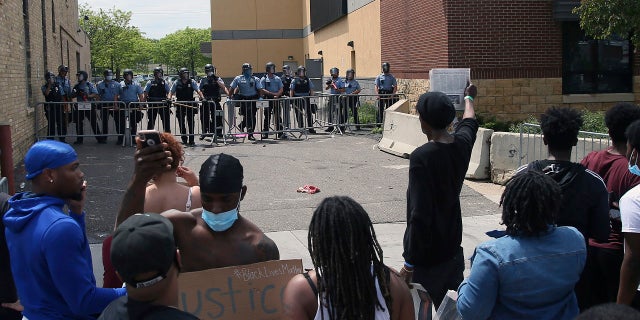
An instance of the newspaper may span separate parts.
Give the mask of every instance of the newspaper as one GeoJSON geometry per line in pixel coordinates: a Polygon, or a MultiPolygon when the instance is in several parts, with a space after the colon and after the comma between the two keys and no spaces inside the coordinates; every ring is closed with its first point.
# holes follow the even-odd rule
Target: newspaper
{"type": "Polygon", "coordinates": [[[430,91],[437,91],[445,93],[451,100],[457,110],[464,110],[464,91],[470,78],[470,68],[443,68],[441,69],[431,69],[429,73],[430,81],[430,91]]]}

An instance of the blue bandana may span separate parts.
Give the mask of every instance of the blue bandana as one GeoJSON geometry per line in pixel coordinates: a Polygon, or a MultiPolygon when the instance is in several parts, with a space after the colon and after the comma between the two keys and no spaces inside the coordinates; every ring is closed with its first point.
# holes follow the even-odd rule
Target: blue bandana
{"type": "Polygon", "coordinates": [[[29,149],[24,159],[25,167],[27,172],[26,179],[30,180],[36,177],[45,169],[54,169],[68,164],[77,160],[77,155],[74,149],[68,144],[52,140],[44,140],[36,143],[29,149]]]}

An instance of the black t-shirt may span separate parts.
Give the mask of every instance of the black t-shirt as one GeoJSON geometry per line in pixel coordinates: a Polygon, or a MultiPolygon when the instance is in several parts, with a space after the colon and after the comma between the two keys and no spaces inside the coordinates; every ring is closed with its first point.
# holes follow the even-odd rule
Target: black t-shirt
{"type": "Polygon", "coordinates": [[[464,119],[457,124],[453,143],[428,142],[413,151],[410,157],[409,182],[407,193],[407,226],[404,237],[404,251],[403,256],[406,262],[423,267],[430,267],[449,260],[455,256],[459,251],[462,238],[462,230],[461,209],[459,197],[470,159],[478,128],[478,122],[474,119],[464,119]]]}
{"type": "Polygon", "coordinates": [[[198,318],[191,314],[172,307],[151,304],[128,299],[128,296],[122,296],[109,304],[105,309],[98,319],[99,320],[142,320],[146,319],[161,320],[193,320],[198,318]]]}

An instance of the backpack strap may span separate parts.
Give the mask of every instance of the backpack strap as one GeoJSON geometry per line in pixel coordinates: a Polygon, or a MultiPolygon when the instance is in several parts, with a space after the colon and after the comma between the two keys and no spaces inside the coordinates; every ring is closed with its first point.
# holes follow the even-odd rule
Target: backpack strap
{"type": "Polygon", "coordinates": [[[314,293],[315,296],[318,296],[318,291],[316,286],[310,277],[308,273],[309,272],[304,272],[303,275],[309,284],[311,288],[314,293]]]}

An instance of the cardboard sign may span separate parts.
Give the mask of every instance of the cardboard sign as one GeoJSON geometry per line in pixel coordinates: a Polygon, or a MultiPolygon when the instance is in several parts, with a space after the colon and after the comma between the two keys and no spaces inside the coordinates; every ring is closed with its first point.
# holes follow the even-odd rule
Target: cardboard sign
{"type": "Polygon", "coordinates": [[[78,102],[77,105],[77,109],[80,110],[91,110],[91,103],[89,102],[78,102]]]}
{"type": "Polygon", "coordinates": [[[179,278],[179,308],[196,316],[201,319],[258,319],[262,320],[281,319],[283,312],[282,300],[284,289],[292,277],[303,272],[303,265],[300,259],[294,260],[277,260],[247,265],[205,270],[181,274],[179,278]]]}

